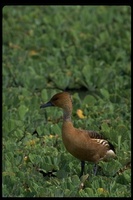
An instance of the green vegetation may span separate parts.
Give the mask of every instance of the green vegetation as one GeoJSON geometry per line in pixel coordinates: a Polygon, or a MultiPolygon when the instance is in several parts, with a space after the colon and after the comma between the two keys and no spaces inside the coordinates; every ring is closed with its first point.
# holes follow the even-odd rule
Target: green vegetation
{"type": "Polygon", "coordinates": [[[3,127],[2,150],[2,192],[4,197],[131,197],[131,170],[129,169],[118,175],[114,176],[119,169],[124,167],[125,164],[130,161],[131,145],[131,63],[130,59],[131,53],[131,8],[127,6],[7,6],[3,8],[3,72],[3,127]],[[72,95],[74,108],[73,109],[73,117],[74,127],[94,130],[99,132],[109,139],[116,148],[117,158],[107,163],[103,162],[98,164],[102,168],[95,177],[92,172],[93,168],[92,164],[86,164],[85,173],[83,177],[84,186],[83,188],[79,178],[80,168],[80,161],[70,155],[65,149],[61,139],[62,111],[56,108],[39,109],[40,104],[48,101],[51,96],[62,90],[68,90],[72,95]],[[78,108],[83,112],[77,113],[78,108]]]}

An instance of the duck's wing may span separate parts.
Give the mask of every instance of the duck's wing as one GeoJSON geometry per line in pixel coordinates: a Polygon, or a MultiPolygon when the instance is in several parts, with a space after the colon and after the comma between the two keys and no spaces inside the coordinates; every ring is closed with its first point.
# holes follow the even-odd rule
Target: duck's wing
{"type": "Polygon", "coordinates": [[[113,150],[115,153],[115,149],[112,143],[109,142],[104,136],[100,134],[95,131],[89,130],[87,130],[88,135],[89,133],[90,138],[99,139],[103,139],[107,141],[111,150],[113,150]]]}

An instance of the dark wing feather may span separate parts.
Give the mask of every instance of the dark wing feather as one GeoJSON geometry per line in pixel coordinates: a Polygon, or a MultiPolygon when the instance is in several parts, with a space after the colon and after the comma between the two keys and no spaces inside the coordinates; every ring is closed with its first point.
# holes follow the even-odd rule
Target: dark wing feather
{"type": "Polygon", "coordinates": [[[105,139],[104,136],[103,136],[100,134],[96,132],[91,130],[87,130],[87,132],[91,138],[100,139],[105,139]]]}

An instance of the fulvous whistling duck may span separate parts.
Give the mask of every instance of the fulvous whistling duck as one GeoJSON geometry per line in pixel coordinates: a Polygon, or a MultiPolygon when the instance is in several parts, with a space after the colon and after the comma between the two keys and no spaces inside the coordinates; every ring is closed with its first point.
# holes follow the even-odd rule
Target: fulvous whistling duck
{"type": "Polygon", "coordinates": [[[71,95],[67,92],[62,92],[55,94],[50,100],[50,101],[45,104],[41,105],[40,108],[50,107],[51,106],[55,106],[63,109],[63,116],[62,135],[62,139],[65,146],[68,152],[81,161],[81,171],[80,176],[82,176],[84,171],[85,161],[87,161],[95,163],[96,168],[95,169],[95,175],[96,173],[97,167],[97,163],[102,160],[105,161],[109,159],[107,158],[112,158],[116,157],[115,151],[113,145],[109,142],[103,138],[103,136],[94,131],[87,130],[83,130],[75,128],[71,120],[72,108],[72,102],[71,95]]]}

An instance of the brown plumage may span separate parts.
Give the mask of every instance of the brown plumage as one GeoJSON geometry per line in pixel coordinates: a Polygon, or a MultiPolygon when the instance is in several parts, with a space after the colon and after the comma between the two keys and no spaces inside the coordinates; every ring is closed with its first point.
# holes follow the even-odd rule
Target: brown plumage
{"type": "Polygon", "coordinates": [[[87,161],[95,163],[95,164],[102,160],[106,161],[109,158],[113,158],[116,156],[113,145],[103,138],[103,136],[94,131],[84,130],[78,129],[74,127],[72,121],[71,122],[72,106],[72,100],[70,94],[67,92],[61,92],[56,94],[51,98],[49,102],[40,106],[40,108],[43,108],[51,106],[55,106],[63,109],[63,116],[62,135],[62,139],[65,146],[68,152],[70,153],[75,157],[82,161],[81,166],[81,175],[83,174],[85,161],[87,161]]]}

